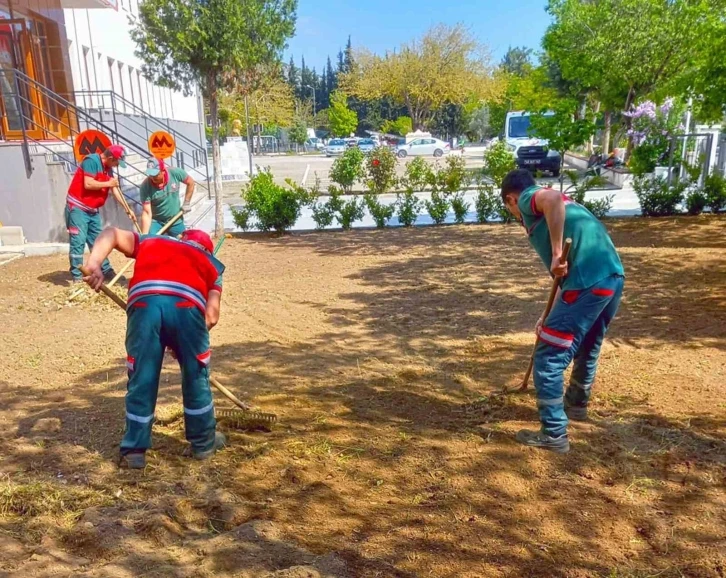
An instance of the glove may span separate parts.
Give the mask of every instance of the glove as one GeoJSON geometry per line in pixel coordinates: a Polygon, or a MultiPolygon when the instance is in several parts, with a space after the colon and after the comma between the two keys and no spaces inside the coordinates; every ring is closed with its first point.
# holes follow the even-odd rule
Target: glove
{"type": "Polygon", "coordinates": [[[182,209],[185,214],[190,212],[191,211],[191,207],[190,203],[184,203],[182,207],[182,209]]]}

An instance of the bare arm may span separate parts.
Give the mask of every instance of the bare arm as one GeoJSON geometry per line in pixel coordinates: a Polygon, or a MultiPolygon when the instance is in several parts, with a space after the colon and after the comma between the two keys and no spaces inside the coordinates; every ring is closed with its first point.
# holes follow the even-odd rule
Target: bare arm
{"type": "Polygon", "coordinates": [[[565,205],[561,194],[553,189],[542,189],[536,194],[535,201],[537,210],[543,213],[548,227],[552,249],[551,273],[557,277],[564,277],[567,273],[567,264],[561,264],[560,260],[562,253],[565,218],[565,205]]]}
{"type": "MultiPolygon", "coordinates": [[[[107,188],[111,188],[112,190],[119,186],[118,179],[112,178],[107,181],[99,181],[87,175],[84,178],[84,188],[87,190],[99,190],[107,188]]],[[[116,194],[114,191],[114,197],[116,194]]]]}
{"type": "Polygon", "coordinates": [[[220,315],[221,303],[221,293],[216,290],[211,290],[208,295],[206,307],[205,318],[207,329],[210,330],[218,323],[220,315]]]}
{"type": "Polygon", "coordinates": [[[195,190],[196,184],[194,180],[190,175],[184,182],[186,185],[186,189],[184,203],[188,205],[191,201],[195,190]]]}
{"type": "Polygon", "coordinates": [[[143,204],[143,208],[141,218],[141,228],[142,234],[148,234],[151,226],[152,214],[151,203],[147,202],[143,204]]]}
{"type": "Polygon", "coordinates": [[[134,254],[136,245],[136,235],[132,232],[126,231],[112,227],[108,227],[97,238],[85,267],[88,271],[90,275],[84,276],[84,281],[97,291],[103,282],[103,273],[101,269],[102,262],[107,258],[115,248],[129,258],[134,254]]]}

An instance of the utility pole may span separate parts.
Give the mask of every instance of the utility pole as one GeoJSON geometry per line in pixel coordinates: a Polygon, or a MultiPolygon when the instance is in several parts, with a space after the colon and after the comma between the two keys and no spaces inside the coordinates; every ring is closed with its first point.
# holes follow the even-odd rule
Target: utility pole
{"type": "Polygon", "coordinates": [[[253,175],[253,160],[252,147],[253,145],[251,137],[250,124],[249,112],[248,107],[248,97],[246,94],[244,98],[245,114],[246,122],[247,142],[248,146],[249,166],[249,175],[251,179],[253,175]]]}

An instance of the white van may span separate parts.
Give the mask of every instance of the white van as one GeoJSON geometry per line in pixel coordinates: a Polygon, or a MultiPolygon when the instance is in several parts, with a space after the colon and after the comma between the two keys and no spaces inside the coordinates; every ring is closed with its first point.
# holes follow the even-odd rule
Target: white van
{"type": "MultiPolygon", "coordinates": [[[[525,111],[514,111],[507,114],[505,124],[504,138],[515,157],[518,168],[528,169],[533,172],[537,170],[551,172],[554,177],[560,177],[561,158],[559,153],[548,148],[548,142],[536,136],[530,126],[530,113],[525,111]]],[[[555,114],[553,113],[546,113],[546,116],[555,114]]]]}

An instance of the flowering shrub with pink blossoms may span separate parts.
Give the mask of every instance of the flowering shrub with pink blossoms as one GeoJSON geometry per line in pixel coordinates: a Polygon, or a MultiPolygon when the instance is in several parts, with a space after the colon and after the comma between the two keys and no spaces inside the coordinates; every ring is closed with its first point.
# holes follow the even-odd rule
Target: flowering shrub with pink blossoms
{"type": "Polygon", "coordinates": [[[681,122],[684,110],[684,105],[673,98],[667,98],[660,106],[649,100],[640,103],[623,114],[631,120],[631,126],[627,134],[632,138],[634,146],[629,165],[634,174],[639,175],[654,172],[655,166],[667,163],[671,136],[684,133],[684,127],[681,122]]]}

